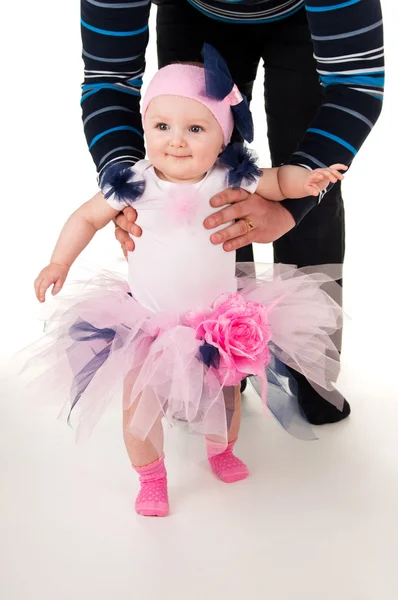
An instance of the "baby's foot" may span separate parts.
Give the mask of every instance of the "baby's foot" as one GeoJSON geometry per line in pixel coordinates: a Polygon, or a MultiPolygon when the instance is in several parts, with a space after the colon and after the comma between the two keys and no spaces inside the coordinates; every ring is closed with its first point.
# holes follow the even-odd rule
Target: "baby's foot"
{"type": "Polygon", "coordinates": [[[157,480],[146,482],[141,484],[141,489],[136,499],[135,508],[137,513],[144,516],[155,516],[162,517],[167,516],[169,512],[169,508],[167,484],[167,480],[165,477],[157,480]]]}
{"type": "Polygon", "coordinates": [[[139,475],[141,487],[140,491],[136,499],[135,508],[137,513],[146,516],[156,516],[163,517],[168,515],[169,509],[167,482],[167,473],[164,464],[164,456],[162,458],[149,465],[142,467],[134,467],[139,475]]]}
{"type": "Polygon", "coordinates": [[[233,453],[233,448],[237,440],[229,443],[225,451],[214,455],[214,445],[207,440],[207,446],[208,458],[211,468],[218,478],[227,483],[235,482],[247,478],[249,474],[249,471],[246,465],[238,458],[233,453]]]}

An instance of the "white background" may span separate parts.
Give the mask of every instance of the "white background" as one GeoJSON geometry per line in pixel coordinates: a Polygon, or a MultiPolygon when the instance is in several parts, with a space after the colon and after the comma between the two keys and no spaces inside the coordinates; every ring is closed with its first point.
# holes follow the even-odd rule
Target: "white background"
{"type": "MultiPolygon", "coordinates": [[[[344,301],[350,320],[346,327],[340,387],[352,403],[353,416],[346,422],[318,430],[319,442],[304,444],[290,438],[270,419],[263,419],[253,394],[247,396],[240,450],[254,473],[246,483],[227,489],[211,479],[204,465],[196,460],[201,451],[197,441],[188,442],[178,430],[168,452],[173,516],[163,521],[136,519],[131,504],[137,486],[124,457],[117,411],[105,419],[88,450],[75,449],[70,431],[7,393],[0,403],[0,551],[1,555],[0,596],[7,600],[114,598],[139,597],[145,599],[164,597],[214,598],[269,597],[275,600],[324,598],[350,600],[392,600],[398,597],[397,564],[398,451],[397,446],[398,395],[395,386],[397,323],[396,313],[397,195],[397,10],[395,0],[384,0],[387,69],[386,98],[382,116],[355,161],[344,183],[347,231],[344,301]]],[[[79,103],[82,68],[78,0],[64,2],[19,0],[2,7],[2,67],[1,126],[3,209],[0,221],[2,334],[1,367],[5,368],[8,355],[40,335],[39,310],[33,294],[33,280],[49,258],[61,226],[72,211],[97,191],[96,175],[83,133],[79,103]]],[[[110,266],[121,254],[110,226],[100,233],[83,255],[90,264],[110,266]]],[[[261,78],[257,79],[252,108],[257,129],[254,145],[263,166],[269,165],[262,100],[261,78]]],[[[156,69],[153,10],[146,82],[156,69]]],[[[269,246],[256,247],[257,260],[272,260],[269,246]]]]}

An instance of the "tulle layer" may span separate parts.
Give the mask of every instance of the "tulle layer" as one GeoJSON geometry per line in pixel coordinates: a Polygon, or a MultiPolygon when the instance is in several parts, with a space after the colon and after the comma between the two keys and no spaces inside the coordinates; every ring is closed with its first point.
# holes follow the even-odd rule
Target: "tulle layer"
{"type": "MultiPolygon", "coordinates": [[[[79,296],[60,298],[56,312],[48,319],[45,336],[22,353],[23,375],[32,396],[49,397],[63,403],[61,413],[76,430],[77,439],[86,439],[114,397],[122,397],[128,431],[142,440],[152,436],[160,417],[185,419],[191,431],[212,437],[225,445],[233,408],[234,397],[230,386],[225,386],[214,365],[205,363],[200,349],[204,341],[197,338],[197,330],[189,325],[185,315],[152,312],[138,304],[131,295],[126,281],[108,272],[93,278],[79,296]],[[31,357],[25,363],[26,352],[31,357]]],[[[271,336],[269,344],[272,359],[268,367],[270,390],[274,391],[271,409],[286,428],[285,400],[290,393],[285,390],[283,363],[303,374],[323,397],[341,410],[344,400],[334,386],[339,372],[339,353],[331,338],[342,327],[342,313],[339,301],[341,290],[334,280],[340,278],[340,272],[332,266],[303,269],[282,265],[239,264],[239,291],[247,301],[261,303],[266,307],[271,336]]],[[[262,398],[266,401],[265,377],[259,377],[262,381],[262,398]]],[[[296,437],[312,438],[310,434],[300,434],[296,437]]],[[[290,410],[289,422],[294,422],[295,418],[290,410]]]]}

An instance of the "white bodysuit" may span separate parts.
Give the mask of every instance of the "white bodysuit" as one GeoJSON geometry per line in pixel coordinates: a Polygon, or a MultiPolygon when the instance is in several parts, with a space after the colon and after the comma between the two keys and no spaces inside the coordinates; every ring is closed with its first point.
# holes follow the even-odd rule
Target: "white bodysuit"
{"type": "MultiPolygon", "coordinates": [[[[228,169],[215,165],[202,180],[195,184],[176,184],[159,179],[149,161],[143,160],[134,165],[135,180],[145,180],[145,192],[133,203],[138,215],[137,222],[143,232],[141,238],[134,238],[135,250],[129,253],[129,283],[133,297],[142,305],[154,311],[168,310],[186,312],[196,307],[209,305],[222,293],[236,291],[237,285],[235,275],[235,252],[225,252],[222,245],[213,245],[209,236],[226,225],[208,231],[203,224],[206,217],[220,209],[210,206],[210,198],[228,187],[228,169]]],[[[253,194],[258,182],[248,183],[244,180],[240,186],[253,194]]],[[[120,210],[128,204],[110,198],[108,202],[113,208],[120,210]]]]}

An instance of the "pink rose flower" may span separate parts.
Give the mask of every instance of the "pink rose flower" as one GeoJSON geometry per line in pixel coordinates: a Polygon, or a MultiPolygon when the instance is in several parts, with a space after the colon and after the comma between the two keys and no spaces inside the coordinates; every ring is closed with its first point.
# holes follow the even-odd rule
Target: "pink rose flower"
{"type": "Polygon", "coordinates": [[[217,375],[220,381],[226,385],[237,385],[247,375],[260,375],[270,360],[270,352],[268,346],[271,334],[267,318],[267,310],[262,304],[245,300],[240,293],[230,295],[225,294],[218,298],[214,304],[212,311],[200,311],[187,315],[188,324],[196,328],[197,339],[201,339],[217,348],[220,356],[220,364],[217,375]]]}

